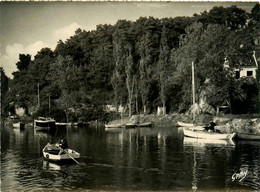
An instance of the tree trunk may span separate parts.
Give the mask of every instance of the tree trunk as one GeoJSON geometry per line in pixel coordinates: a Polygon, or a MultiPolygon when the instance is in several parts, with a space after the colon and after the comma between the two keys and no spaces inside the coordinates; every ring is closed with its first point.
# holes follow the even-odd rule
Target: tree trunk
{"type": "Polygon", "coordinates": [[[139,113],[138,104],[137,95],[136,97],[135,103],[136,111],[137,115],[139,113]]]}
{"type": "Polygon", "coordinates": [[[144,107],[144,113],[146,116],[147,112],[146,105],[142,106],[144,107]]]}
{"type": "Polygon", "coordinates": [[[163,102],[163,115],[167,114],[166,113],[166,109],[165,102],[163,102]]]}
{"type": "Polygon", "coordinates": [[[132,102],[130,100],[128,105],[129,109],[129,117],[133,116],[132,115],[132,102]]]}

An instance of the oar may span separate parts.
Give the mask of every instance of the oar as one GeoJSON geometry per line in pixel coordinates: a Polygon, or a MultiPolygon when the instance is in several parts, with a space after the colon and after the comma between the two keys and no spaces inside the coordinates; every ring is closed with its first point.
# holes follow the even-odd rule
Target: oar
{"type": "Polygon", "coordinates": [[[80,163],[74,158],[65,150],[60,147],[59,148],[64,151],[65,151],[66,154],[73,160],[78,164],[80,163]]]}

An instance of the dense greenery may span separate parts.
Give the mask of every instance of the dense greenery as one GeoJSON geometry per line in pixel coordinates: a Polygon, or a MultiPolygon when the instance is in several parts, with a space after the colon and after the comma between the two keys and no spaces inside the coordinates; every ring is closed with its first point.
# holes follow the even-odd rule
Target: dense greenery
{"type": "Polygon", "coordinates": [[[226,8],[222,7],[215,7],[209,11],[189,17],[164,18],[160,19],[142,17],[135,21],[120,20],[114,25],[98,25],[95,31],[76,30],[75,34],[64,42],[60,40],[54,51],[48,48],[43,48],[32,59],[30,55],[21,54],[17,63],[18,71],[13,73],[12,85],[5,102],[7,106],[12,101],[17,106],[25,108],[27,114],[33,114],[38,110],[37,114],[50,115],[63,113],[56,110],[63,111],[68,120],[80,120],[84,121],[97,120],[105,121],[112,117],[105,110],[105,105],[112,104],[117,108],[121,105],[127,107],[130,116],[135,113],[150,113],[155,111],[159,105],[164,108],[164,112],[183,111],[187,110],[191,104],[191,63],[195,62],[195,70],[197,103],[201,96],[205,97],[208,103],[215,108],[220,105],[228,104],[232,113],[254,113],[257,109],[257,84],[255,79],[235,79],[233,75],[233,69],[246,65],[255,65],[252,55],[255,49],[254,36],[256,30],[259,25],[259,4],[252,9],[252,14],[247,13],[243,10],[234,6],[226,8]],[[38,86],[40,94],[40,109],[37,108],[38,104],[37,96],[38,86]],[[223,68],[224,63],[229,64],[230,68],[223,68]]]}
{"type": "Polygon", "coordinates": [[[1,94],[0,92],[1,96],[1,116],[3,116],[5,112],[6,111],[10,110],[8,109],[9,110],[3,110],[3,103],[5,103],[6,93],[7,95],[8,89],[8,81],[9,81],[7,76],[6,76],[3,68],[1,66],[0,69],[1,77],[0,75],[1,83],[1,94]]]}

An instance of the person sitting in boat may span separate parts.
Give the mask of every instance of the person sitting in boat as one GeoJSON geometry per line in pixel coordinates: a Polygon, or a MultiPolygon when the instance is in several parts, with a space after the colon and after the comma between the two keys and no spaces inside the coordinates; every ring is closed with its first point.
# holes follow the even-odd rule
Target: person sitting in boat
{"type": "Polygon", "coordinates": [[[68,146],[67,142],[65,138],[64,138],[60,140],[59,145],[62,149],[67,149],[68,147],[68,146]]]}
{"type": "Polygon", "coordinates": [[[215,132],[215,127],[216,123],[215,125],[214,121],[211,121],[210,125],[207,127],[206,128],[207,131],[210,132],[215,132]]]}

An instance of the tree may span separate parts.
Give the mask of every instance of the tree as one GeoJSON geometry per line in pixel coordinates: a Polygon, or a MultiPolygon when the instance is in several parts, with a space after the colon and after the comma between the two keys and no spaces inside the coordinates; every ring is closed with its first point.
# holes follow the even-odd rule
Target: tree
{"type": "Polygon", "coordinates": [[[151,68],[152,62],[152,50],[150,46],[151,46],[151,38],[150,40],[151,35],[150,33],[146,33],[141,39],[140,43],[139,44],[139,53],[140,57],[139,66],[140,82],[139,84],[140,92],[142,103],[144,114],[148,113],[147,112],[148,96],[149,96],[151,76],[152,72],[151,68]]]}
{"type": "Polygon", "coordinates": [[[130,44],[126,45],[126,47],[128,51],[128,55],[126,59],[126,66],[125,70],[126,74],[126,85],[128,92],[128,99],[129,117],[133,116],[132,115],[132,104],[134,92],[134,87],[136,83],[136,78],[134,74],[134,63],[132,53],[132,48],[130,44]]]}
{"type": "Polygon", "coordinates": [[[111,82],[113,87],[116,107],[118,109],[119,104],[123,104],[122,103],[124,99],[127,94],[125,83],[126,76],[125,72],[126,60],[126,54],[127,50],[125,49],[124,45],[127,44],[129,39],[128,34],[128,30],[131,26],[131,23],[126,21],[119,20],[116,25],[115,32],[114,30],[113,37],[113,54],[115,66],[112,77],[111,82]]]}
{"type": "Polygon", "coordinates": [[[234,105],[234,92],[236,89],[236,85],[233,81],[232,70],[225,70],[223,65],[225,60],[226,59],[230,65],[230,69],[243,65],[246,60],[249,65],[251,61],[246,58],[252,52],[251,43],[253,43],[246,38],[240,39],[237,38],[238,35],[244,35],[243,31],[232,31],[223,25],[208,25],[205,30],[201,23],[194,23],[193,25],[187,28],[187,34],[182,43],[182,47],[180,47],[174,55],[174,61],[177,65],[177,69],[175,73],[175,80],[176,84],[180,83],[182,86],[181,91],[184,95],[182,103],[186,105],[190,105],[191,97],[187,94],[190,89],[190,79],[186,78],[190,76],[190,65],[193,60],[195,64],[195,79],[197,96],[200,96],[209,86],[212,89],[206,93],[208,103],[214,106],[221,105],[226,102],[230,104],[230,109],[232,109],[232,105],[234,105]],[[243,46],[248,47],[243,50],[243,46]]]}
{"type": "Polygon", "coordinates": [[[247,12],[243,10],[233,5],[234,6],[232,6],[225,8],[223,6],[217,7],[213,7],[209,12],[205,11],[199,15],[196,14],[194,15],[197,22],[201,22],[202,24],[206,26],[210,24],[218,24],[223,25],[227,28],[234,31],[242,28],[246,25],[248,18],[249,18],[247,12]]]}
{"type": "Polygon", "coordinates": [[[166,86],[167,78],[166,73],[167,65],[169,61],[169,53],[170,53],[167,41],[166,35],[166,29],[164,25],[163,27],[161,37],[160,49],[160,53],[158,62],[157,62],[159,81],[160,93],[160,97],[163,108],[163,115],[167,114],[166,113],[166,86]]]}
{"type": "Polygon", "coordinates": [[[28,55],[23,54],[19,54],[19,60],[16,64],[19,71],[27,70],[31,62],[31,55],[27,54],[28,55]]]}
{"type": "Polygon", "coordinates": [[[8,84],[9,80],[5,73],[3,68],[1,66],[0,69],[1,77],[0,75],[1,83],[0,82],[1,87],[1,93],[0,91],[1,99],[1,115],[2,117],[5,113],[4,109],[6,106],[5,101],[8,90],[8,84]]]}

